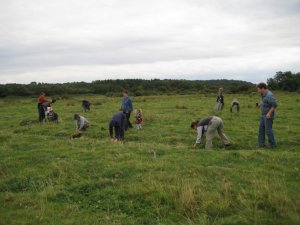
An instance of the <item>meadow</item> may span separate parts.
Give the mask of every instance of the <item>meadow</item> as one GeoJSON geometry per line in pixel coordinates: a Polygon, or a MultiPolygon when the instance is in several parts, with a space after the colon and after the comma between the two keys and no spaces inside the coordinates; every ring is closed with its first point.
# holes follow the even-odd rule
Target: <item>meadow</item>
{"type": "Polygon", "coordinates": [[[215,98],[214,94],[174,95],[133,97],[134,108],[142,108],[144,121],[142,132],[132,129],[125,133],[125,142],[121,144],[111,143],[108,133],[108,122],[114,113],[119,110],[121,98],[96,95],[76,96],[49,96],[59,99],[52,107],[59,115],[59,123],[19,125],[22,120],[35,120],[38,116],[35,98],[8,97],[0,99],[1,112],[0,121],[0,225],[45,225],[133,224],[140,225],[144,224],[235,225],[267,225],[300,224],[300,140],[300,98],[299,94],[275,92],[278,103],[277,115],[273,125],[278,146],[276,149],[256,149],[257,135],[260,112],[254,106],[261,99],[257,93],[238,95],[225,95],[225,109],[220,113],[214,113],[215,98]],[[232,141],[232,146],[225,150],[218,136],[214,137],[214,150],[204,150],[203,145],[195,149],[191,148],[196,138],[196,132],[190,128],[191,121],[209,115],[219,115],[223,120],[226,133],[232,141]],[[74,113],[79,113],[87,118],[92,125],[79,139],[70,139],[70,135],[75,131],[74,113]],[[234,97],[238,97],[241,104],[241,111],[229,113],[229,104],[234,97]],[[92,102],[91,111],[87,113],[82,113],[81,100],[86,98],[92,102]],[[151,151],[157,152],[155,158],[151,151]]]}

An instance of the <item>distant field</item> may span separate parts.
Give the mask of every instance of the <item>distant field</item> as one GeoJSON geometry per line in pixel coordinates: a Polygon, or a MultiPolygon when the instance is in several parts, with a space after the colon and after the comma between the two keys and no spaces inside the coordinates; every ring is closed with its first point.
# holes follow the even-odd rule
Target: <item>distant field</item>
{"type": "Polygon", "coordinates": [[[142,108],[144,120],[144,131],[129,130],[125,135],[125,144],[111,144],[108,134],[108,122],[112,115],[120,109],[120,99],[94,95],[88,96],[71,96],[60,99],[52,106],[59,115],[60,124],[36,124],[21,126],[20,121],[37,119],[36,98],[0,98],[1,113],[0,120],[0,225],[39,224],[44,225],[76,224],[80,225],[105,224],[151,224],[244,225],[300,225],[300,134],[300,94],[275,93],[279,104],[274,126],[278,149],[256,150],[258,124],[260,112],[254,106],[260,100],[257,93],[245,95],[225,95],[225,108],[219,116],[223,119],[226,133],[230,138],[233,144],[230,150],[225,150],[217,136],[214,142],[215,149],[211,151],[203,150],[203,144],[196,150],[191,148],[197,133],[190,128],[191,120],[214,114],[215,95],[180,95],[137,97],[133,98],[134,107],[142,108]],[[69,139],[75,128],[75,123],[72,117],[75,112],[85,116],[93,125],[80,139],[69,139]],[[241,104],[241,113],[229,113],[229,106],[234,96],[238,98],[241,104]],[[82,113],[80,101],[85,98],[92,102],[91,112],[82,113]],[[148,150],[154,150],[158,153],[155,159],[148,150]]]}

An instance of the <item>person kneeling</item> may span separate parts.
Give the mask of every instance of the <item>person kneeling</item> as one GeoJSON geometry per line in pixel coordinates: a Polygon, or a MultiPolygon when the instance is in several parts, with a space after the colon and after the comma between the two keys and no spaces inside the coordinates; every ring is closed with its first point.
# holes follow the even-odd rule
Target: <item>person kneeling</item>
{"type": "Polygon", "coordinates": [[[86,131],[86,130],[90,125],[89,121],[84,117],[77,114],[74,114],[74,120],[76,120],[76,130],[79,131],[86,131]]]}
{"type": "Polygon", "coordinates": [[[216,116],[212,116],[204,118],[203,119],[199,121],[195,121],[191,123],[191,128],[195,130],[197,130],[198,135],[197,136],[196,143],[192,146],[195,147],[201,143],[202,138],[205,132],[206,132],[206,142],[205,147],[206,149],[210,149],[213,147],[212,142],[215,132],[217,131],[219,135],[225,146],[229,146],[230,142],[223,130],[223,122],[221,118],[216,116]]]}
{"type": "Polygon", "coordinates": [[[47,107],[46,116],[48,121],[51,122],[58,123],[58,115],[57,113],[53,111],[52,107],[47,107]]]}
{"type": "Polygon", "coordinates": [[[116,142],[117,141],[123,141],[124,139],[125,127],[126,119],[126,115],[122,112],[117,112],[119,113],[114,114],[112,118],[109,123],[109,133],[112,141],[116,142]],[[113,129],[115,132],[115,136],[113,136],[113,129]]]}

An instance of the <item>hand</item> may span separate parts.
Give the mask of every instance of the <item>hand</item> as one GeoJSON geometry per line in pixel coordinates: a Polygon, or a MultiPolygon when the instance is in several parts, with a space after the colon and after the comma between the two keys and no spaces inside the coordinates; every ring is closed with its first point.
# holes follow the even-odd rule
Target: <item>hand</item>
{"type": "Polygon", "coordinates": [[[196,148],[197,146],[197,144],[193,144],[192,147],[192,148],[196,148]]]}
{"type": "Polygon", "coordinates": [[[266,115],[267,120],[268,119],[272,118],[271,117],[271,116],[268,112],[266,115]]]}

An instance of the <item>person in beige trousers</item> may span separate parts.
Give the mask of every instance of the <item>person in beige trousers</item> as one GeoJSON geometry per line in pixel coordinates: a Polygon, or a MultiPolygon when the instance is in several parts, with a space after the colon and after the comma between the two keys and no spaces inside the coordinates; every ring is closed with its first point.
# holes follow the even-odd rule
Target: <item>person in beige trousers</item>
{"type": "Polygon", "coordinates": [[[192,146],[195,147],[201,143],[202,138],[205,132],[206,132],[206,141],[205,148],[210,150],[213,146],[212,141],[214,137],[216,130],[225,146],[229,146],[230,142],[227,136],[225,135],[223,122],[221,118],[216,116],[209,116],[199,121],[195,121],[191,123],[191,128],[197,130],[197,136],[196,143],[192,146]]]}

